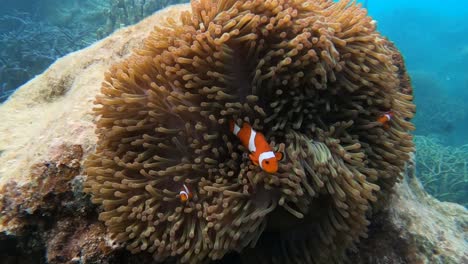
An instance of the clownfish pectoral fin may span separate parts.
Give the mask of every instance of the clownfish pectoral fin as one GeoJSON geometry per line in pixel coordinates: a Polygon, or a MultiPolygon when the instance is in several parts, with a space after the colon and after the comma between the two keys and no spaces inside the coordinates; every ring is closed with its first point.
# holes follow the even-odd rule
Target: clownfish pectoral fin
{"type": "Polygon", "coordinates": [[[184,203],[187,202],[188,198],[188,197],[187,193],[184,192],[179,195],[180,199],[180,201],[184,203]]]}
{"type": "Polygon", "coordinates": [[[280,161],[284,159],[284,154],[281,152],[275,152],[275,156],[277,161],[280,161]]]}
{"type": "Polygon", "coordinates": [[[250,159],[254,165],[258,166],[259,164],[258,160],[256,159],[254,154],[252,153],[250,153],[249,156],[250,159]]]}

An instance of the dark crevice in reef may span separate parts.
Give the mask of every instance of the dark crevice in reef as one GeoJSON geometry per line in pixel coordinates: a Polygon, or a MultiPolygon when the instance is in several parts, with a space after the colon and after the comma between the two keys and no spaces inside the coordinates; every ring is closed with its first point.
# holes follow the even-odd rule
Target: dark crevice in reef
{"type": "Polygon", "coordinates": [[[360,250],[350,250],[348,253],[348,259],[347,263],[380,263],[379,260],[390,259],[394,264],[414,263],[418,263],[414,256],[418,251],[414,244],[411,237],[406,238],[402,237],[403,230],[399,229],[395,224],[389,221],[390,217],[390,213],[388,207],[373,216],[368,233],[368,238],[364,239],[357,245],[360,250]]]}
{"type": "Polygon", "coordinates": [[[25,230],[24,235],[17,236],[0,233],[0,264],[39,264],[46,263],[45,256],[45,246],[43,242],[40,238],[40,233],[32,226],[29,230],[25,230]]]}

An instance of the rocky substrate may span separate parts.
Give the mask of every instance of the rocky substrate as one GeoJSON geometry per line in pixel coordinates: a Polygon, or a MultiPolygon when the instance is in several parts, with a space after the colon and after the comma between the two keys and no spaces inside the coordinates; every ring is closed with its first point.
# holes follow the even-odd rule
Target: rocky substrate
{"type": "Polygon", "coordinates": [[[415,263],[468,263],[468,212],[463,206],[453,203],[441,202],[426,193],[415,174],[414,164],[408,164],[406,175],[402,183],[397,184],[393,193],[387,198],[383,207],[377,209],[371,219],[369,237],[360,243],[357,250],[349,253],[350,263],[372,263],[379,264],[390,263],[394,264],[415,263]]]}
{"type": "MultiPolygon", "coordinates": [[[[1,121],[0,126],[0,263],[153,263],[149,254],[133,255],[117,245],[112,245],[106,234],[105,226],[97,218],[100,209],[90,203],[90,198],[82,193],[84,177],[82,164],[87,155],[93,150],[96,140],[91,112],[94,98],[100,87],[104,73],[112,64],[128,56],[131,50],[139,45],[153,27],[168,17],[174,17],[182,10],[188,10],[188,5],[178,5],[161,11],[134,26],[122,29],[105,39],[83,50],[70,54],[54,63],[49,69],[20,88],[7,102],[0,106],[1,121]]],[[[381,198],[385,200],[384,205],[374,209],[368,238],[363,240],[349,254],[349,263],[468,263],[468,244],[467,240],[468,218],[467,210],[460,205],[439,202],[425,193],[415,176],[413,164],[409,164],[404,182],[396,185],[392,194],[381,198]]],[[[226,257],[222,262],[238,262],[236,255],[226,257]]]]}

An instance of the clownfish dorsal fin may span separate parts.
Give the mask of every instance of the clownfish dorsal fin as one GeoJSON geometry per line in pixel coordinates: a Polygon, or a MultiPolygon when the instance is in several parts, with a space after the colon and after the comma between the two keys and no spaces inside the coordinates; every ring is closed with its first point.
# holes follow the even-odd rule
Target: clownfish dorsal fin
{"type": "Polygon", "coordinates": [[[235,121],[231,119],[230,121],[229,119],[229,129],[232,133],[234,131],[235,121]]]}

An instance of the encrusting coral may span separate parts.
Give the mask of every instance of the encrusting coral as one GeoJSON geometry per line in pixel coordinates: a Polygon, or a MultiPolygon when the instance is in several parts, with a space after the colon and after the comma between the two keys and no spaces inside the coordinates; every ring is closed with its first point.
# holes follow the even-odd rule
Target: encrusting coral
{"type": "Polygon", "coordinates": [[[400,92],[393,46],[376,32],[375,23],[361,6],[349,0],[337,2],[322,0],[281,0],[221,1],[200,0],[192,2],[192,12],[183,12],[179,21],[169,19],[164,27],[157,27],[132,57],[112,67],[106,76],[94,110],[98,118],[96,123],[99,139],[95,153],[90,155],[85,165],[88,177],[85,191],[91,193],[93,203],[102,204],[103,210],[99,218],[104,221],[112,238],[132,252],[149,251],[158,262],[172,256],[180,262],[194,263],[221,258],[229,251],[248,252],[245,248],[257,246],[257,255],[267,262],[271,259],[283,263],[317,263],[332,256],[338,260],[344,251],[366,234],[366,214],[380,192],[389,190],[398,179],[413,148],[412,137],[407,131],[414,128],[410,122],[414,112],[411,95],[400,92]],[[243,155],[246,151],[235,136],[229,132],[229,121],[233,119],[238,123],[249,122],[256,131],[262,131],[273,147],[286,155],[277,173],[267,174],[243,155]],[[389,109],[395,113],[387,129],[375,120],[389,109]],[[187,185],[193,197],[183,203],[178,195],[187,185]],[[278,249],[261,253],[268,242],[278,249]],[[259,239],[262,234],[273,236],[275,240],[259,239]]]}

